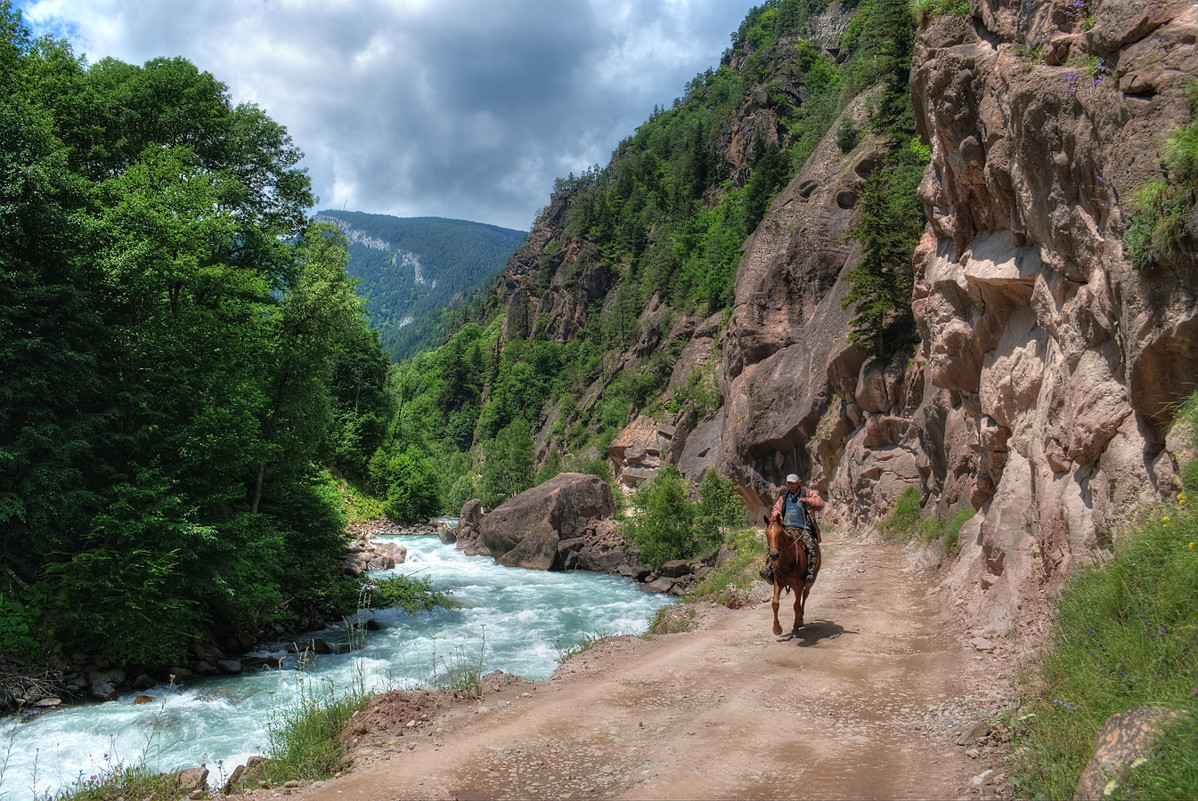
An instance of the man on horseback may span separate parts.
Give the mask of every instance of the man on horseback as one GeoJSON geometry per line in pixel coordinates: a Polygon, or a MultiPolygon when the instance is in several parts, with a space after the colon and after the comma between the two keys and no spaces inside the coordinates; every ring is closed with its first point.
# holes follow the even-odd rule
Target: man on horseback
{"type": "MultiPolygon", "coordinates": [[[[793,473],[786,476],[786,489],[774,504],[770,519],[781,523],[790,535],[798,539],[802,544],[807,556],[807,571],[806,580],[812,580],[815,561],[815,545],[818,535],[813,533],[817,531],[810,513],[822,510],[826,504],[815,491],[802,488],[802,480],[798,475],[793,473]]],[[[761,576],[768,581],[773,582],[773,566],[768,560],[761,576]]]]}

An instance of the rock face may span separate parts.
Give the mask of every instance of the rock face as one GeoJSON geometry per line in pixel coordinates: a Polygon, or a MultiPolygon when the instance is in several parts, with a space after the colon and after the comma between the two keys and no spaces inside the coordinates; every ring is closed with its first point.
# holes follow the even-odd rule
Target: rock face
{"type": "MultiPolygon", "coordinates": [[[[912,346],[878,355],[848,344],[847,275],[862,256],[843,234],[859,221],[858,199],[867,178],[883,163],[886,144],[868,134],[847,154],[837,143],[838,120],[742,247],[730,313],[705,320],[675,313],[653,295],[637,318],[639,341],[607,361],[599,379],[579,391],[575,411],[591,413],[616,376],[656,366],[677,400],[718,376],[718,408],[679,410],[666,427],[645,416],[630,420],[609,451],[617,478],[628,489],[672,462],[694,483],[711,467],[734,479],[755,521],[778,494],[786,473],[797,472],[828,500],[825,522],[868,527],[888,515],[904,490],[916,488],[925,511],[947,519],[969,506],[978,512],[963,528],[939,598],[963,607],[987,630],[1001,635],[1028,602],[1056,593],[1071,568],[1108,544],[1139,502],[1176,492],[1180,438],[1172,432],[1173,405],[1198,382],[1198,256],[1183,251],[1144,271],[1133,268],[1124,247],[1136,191],[1161,174],[1160,154],[1168,136],[1190,118],[1184,85],[1198,72],[1198,8],[1192,0],[1103,0],[1089,17],[1067,0],[970,0],[968,14],[938,14],[921,21],[910,79],[915,119],[932,158],[918,191],[928,222],[914,257],[912,346]]],[[[497,287],[507,299],[504,338],[533,335],[565,344],[584,330],[589,310],[612,310],[624,272],[596,254],[596,244],[562,229],[572,195],[557,192],[497,287]]],[[[539,521],[500,509],[483,520],[483,546],[504,562],[561,567],[563,540],[579,539],[544,517],[539,521]]],[[[730,175],[744,177],[746,149],[757,135],[774,142],[779,131],[765,87],[753,87],[716,138],[730,175]]],[[[813,23],[828,44],[844,29],[846,9],[835,3],[813,23]]],[[[867,91],[842,113],[863,131],[874,99],[867,91]]],[[[559,404],[536,433],[536,453],[545,459],[559,404]]]]}
{"type": "Polygon", "coordinates": [[[564,568],[564,560],[558,546],[561,541],[585,537],[588,530],[595,531],[597,521],[609,521],[614,513],[614,505],[610,489],[603,480],[595,476],[573,473],[563,473],[551,480],[517,495],[483,517],[479,526],[482,541],[499,564],[545,570],[564,568]]]}
{"type": "MultiPolygon", "coordinates": [[[[829,134],[748,241],[738,270],[732,318],[723,342],[721,433],[715,449],[719,470],[737,479],[756,519],[789,472],[799,472],[829,498],[828,520],[864,526],[886,515],[903,489],[916,486],[927,509],[948,517],[967,504],[980,511],[960,534],[961,550],[947,581],[950,596],[998,631],[1011,624],[1023,600],[1057,588],[1075,559],[1087,559],[1141,500],[1174,493],[1176,484],[1170,405],[1194,388],[1198,370],[1198,265],[1192,252],[1144,272],[1131,267],[1122,242],[1133,212],[1127,199],[1156,174],[1165,137],[1189,118],[1183,84],[1198,71],[1198,7],[1189,0],[1104,2],[1090,29],[1063,4],[973,0],[969,16],[935,16],[920,32],[910,80],[917,120],[933,156],[919,192],[930,221],[915,257],[914,311],[922,341],[918,350],[880,359],[846,344],[845,274],[860,257],[840,236],[855,221],[855,192],[878,162],[877,145],[867,139],[843,156],[829,134]]],[[[845,112],[862,120],[864,97],[845,112]]]]}
{"type": "Polygon", "coordinates": [[[669,452],[675,432],[674,426],[657,422],[647,415],[641,414],[620,433],[608,448],[616,483],[627,492],[631,492],[642,482],[652,478],[663,464],[663,455],[669,452]]]}

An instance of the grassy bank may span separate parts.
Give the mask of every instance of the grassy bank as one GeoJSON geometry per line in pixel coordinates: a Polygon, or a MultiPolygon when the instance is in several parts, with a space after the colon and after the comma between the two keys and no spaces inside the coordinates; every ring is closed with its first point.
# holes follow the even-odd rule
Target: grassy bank
{"type": "Polygon", "coordinates": [[[1184,493],[1147,513],[1139,525],[1121,537],[1110,562],[1084,570],[1071,579],[1061,599],[1050,648],[1045,654],[1037,675],[1026,684],[1023,705],[1011,720],[1016,757],[1011,779],[1020,798],[1070,798],[1100,729],[1110,715],[1146,704],[1190,711],[1190,717],[1168,729],[1147,759],[1137,762],[1123,780],[1108,786],[1110,798],[1145,799],[1198,798],[1198,544],[1198,516],[1184,493]]]}

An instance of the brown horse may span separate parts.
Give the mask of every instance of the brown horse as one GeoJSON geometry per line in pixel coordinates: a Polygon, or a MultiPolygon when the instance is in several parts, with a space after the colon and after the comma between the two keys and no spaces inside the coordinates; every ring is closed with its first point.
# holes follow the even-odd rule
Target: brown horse
{"type": "Polygon", "coordinates": [[[766,534],[770,561],[773,568],[774,585],[772,605],[773,613],[773,633],[780,636],[783,630],[778,617],[780,598],[783,588],[793,590],[795,597],[794,607],[795,619],[792,634],[797,633],[803,624],[805,602],[820,569],[821,557],[818,540],[815,545],[815,564],[810,581],[805,580],[807,569],[807,557],[806,552],[799,540],[788,533],[781,523],[772,520],[765,516],[766,534]]]}

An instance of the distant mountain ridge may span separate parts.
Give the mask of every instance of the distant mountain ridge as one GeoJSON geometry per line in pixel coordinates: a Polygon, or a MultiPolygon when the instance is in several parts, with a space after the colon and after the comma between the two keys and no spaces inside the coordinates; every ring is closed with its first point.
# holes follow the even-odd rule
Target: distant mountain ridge
{"type": "Polygon", "coordinates": [[[473,294],[473,290],[499,273],[527,232],[469,221],[432,217],[405,218],[353,211],[321,210],[316,213],[315,220],[336,224],[350,242],[349,276],[360,280],[357,289],[371,315],[371,321],[393,359],[402,360],[423,349],[438,345],[444,328],[442,312],[473,294]]]}

